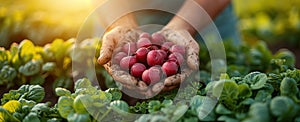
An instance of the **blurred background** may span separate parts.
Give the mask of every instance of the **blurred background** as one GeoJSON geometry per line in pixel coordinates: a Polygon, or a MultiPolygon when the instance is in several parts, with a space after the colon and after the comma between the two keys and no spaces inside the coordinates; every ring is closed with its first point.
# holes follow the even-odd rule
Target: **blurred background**
{"type": "MultiPolygon", "coordinates": [[[[14,42],[19,42],[24,39],[28,39],[39,45],[43,45],[52,41],[57,38],[60,38],[66,40],[70,38],[75,37],[81,25],[89,14],[93,9],[92,0],[0,0],[0,46],[7,48],[14,42]]],[[[233,0],[235,11],[240,21],[238,24],[244,41],[250,44],[260,40],[266,41],[270,49],[274,52],[281,48],[286,48],[292,51],[297,58],[297,67],[300,68],[300,0],[289,0],[284,2],[280,1],[268,0],[260,1],[262,0],[233,0]]]]}

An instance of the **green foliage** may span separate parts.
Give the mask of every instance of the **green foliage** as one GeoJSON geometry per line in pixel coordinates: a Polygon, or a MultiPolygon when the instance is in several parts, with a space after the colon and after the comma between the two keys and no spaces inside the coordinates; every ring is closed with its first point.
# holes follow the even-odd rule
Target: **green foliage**
{"type": "MultiPolygon", "coordinates": [[[[75,92],[73,93],[72,93],[68,90],[64,88],[56,88],[56,94],[61,97],[59,97],[57,105],[58,106],[58,110],[62,117],[68,120],[69,121],[84,121],[86,122],[94,120],[104,120],[109,117],[108,114],[110,113],[114,114],[114,112],[119,113],[129,112],[129,107],[127,103],[121,100],[121,93],[118,89],[114,88],[109,89],[106,91],[98,90],[98,88],[97,87],[93,87],[90,80],[86,78],[84,78],[76,81],[74,87],[75,92]]],[[[123,118],[125,117],[124,115],[123,118]]]]}
{"type": "Polygon", "coordinates": [[[18,86],[25,84],[43,85],[46,82],[53,82],[53,89],[59,87],[70,88],[73,84],[73,77],[76,77],[76,79],[87,77],[91,79],[94,77],[93,81],[97,81],[95,78],[103,79],[107,82],[113,83],[113,80],[110,75],[106,72],[102,66],[96,65],[96,51],[99,47],[98,45],[99,39],[95,38],[91,39],[86,39],[81,42],[75,43],[76,39],[61,40],[63,39],[55,39],[50,43],[42,47],[40,46],[34,45],[32,41],[28,40],[24,40],[18,44],[15,43],[11,45],[10,49],[7,50],[1,47],[0,50],[0,85],[6,86],[9,88],[17,85],[18,86]],[[94,69],[96,66],[96,75],[94,75],[93,70],[84,71],[87,69],[94,69]],[[72,70],[78,73],[71,74],[72,70]]]}
{"type": "Polygon", "coordinates": [[[38,103],[39,102],[40,102],[44,99],[45,93],[44,88],[38,85],[24,85],[22,86],[17,90],[22,94],[20,98],[28,100],[32,100],[38,103]]]}
{"type": "Polygon", "coordinates": [[[286,65],[290,67],[294,67],[295,65],[295,61],[296,63],[295,59],[295,55],[290,51],[286,49],[281,49],[275,53],[274,56],[275,59],[284,59],[286,63],[286,65]]]}
{"type": "Polygon", "coordinates": [[[269,111],[267,103],[263,103],[257,102],[258,103],[253,103],[250,107],[248,115],[248,117],[243,121],[247,122],[251,122],[266,121],[264,122],[268,121],[271,121],[270,110],[269,111]]]}
{"type": "Polygon", "coordinates": [[[112,102],[111,101],[110,105],[112,108],[123,111],[128,112],[129,111],[129,107],[127,103],[121,100],[116,100],[112,102]]]}
{"type": "Polygon", "coordinates": [[[10,100],[20,100],[22,99],[31,100],[38,103],[39,102],[41,102],[44,98],[45,95],[44,88],[38,85],[23,85],[17,90],[12,90],[8,93],[6,93],[4,94],[2,100],[1,98],[1,103],[4,104],[10,100]]]}
{"type": "Polygon", "coordinates": [[[4,118],[5,121],[20,121],[29,122],[36,121],[36,122],[52,120],[61,121],[62,119],[60,115],[56,109],[56,107],[51,108],[49,103],[38,103],[44,98],[45,94],[44,90],[41,86],[35,85],[23,85],[17,90],[12,90],[8,93],[4,94],[2,99],[1,100],[4,109],[0,111],[0,118],[4,118]]]}
{"type": "Polygon", "coordinates": [[[260,40],[264,40],[270,44],[286,44],[295,47],[299,47],[299,43],[298,38],[299,40],[300,24],[300,15],[299,17],[300,10],[299,8],[300,2],[296,0],[291,0],[287,2],[283,2],[268,0],[263,1],[257,0],[248,1],[246,0],[233,0],[234,6],[239,19],[239,28],[244,36],[246,41],[260,40]]]}
{"type": "Polygon", "coordinates": [[[281,95],[293,97],[297,95],[299,91],[298,86],[297,88],[297,84],[295,80],[291,78],[286,77],[281,81],[280,90],[281,95]]]}
{"type": "Polygon", "coordinates": [[[120,100],[122,98],[122,94],[120,90],[116,88],[110,88],[108,89],[104,92],[110,93],[112,96],[112,101],[116,100],[120,100]]]}
{"type": "Polygon", "coordinates": [[[267,80],[267,75],[263,73],[257,72],[253,72],[249,74],[244,77],[243,82],[249,84],[251,89],[259,89],[263,87],[264,87],[264,86],[266,83],[268,79],[267,80]]]}
{"type": "MultiPolygon", "coordinates": [[[[0,73],[6,80],[3,85],[10,84],[15,85],[27,83],[40,85],[22,85],[18,90],[11,90],[2,96],[1,103],[3,105],[14,99],[20,103],[20,107],[13,112],[5,109],[1,112],[6,120],[13,119],[17,121],[87,121],[109,121],[113,120],[120,121],[177,121],[181,122],[198,121],[280,121],[294,121],[298,120],[299,113],[299,101],[300,95],[299,90],[300,70],[293,68],[294,57],[287,51],[281,51],[273,56],[264,43],[259,43],[253,46],[244,45],[236,46],[225,44],[227,59],[226,63],[222,60],[215,60],[211,61],[207,60],[207,50],[200,51],[200,59],[204,58],[204,62],[200,63],[201,71],[192,73],[180,88],[160,94],[153,98],[141,101],[130,107],[126,102],[122,100],[122,93],[116,86],[113,80],[102,67],[93,63],[96,61],[93,52],[95,48],[95,40],[88,39],[74,46],[74,40],[69,40],[65,41],[58,39],[53,42],[43,47],[35,46],[28,40],[19,45],[13,44],[9,50],[0,49],[0,59],[1,71],[7,71],[0,73]],[[43,99],[45,95],[44,89],[40,86],[45,82],[50,82],[46,79],[52,80],[56,95],[59,97],[57,102],[53,107],[48,103],[40,103],[43,99]],[[85,65],[84,66],[96,68],[96,75],[101,85],[107,85],[108,89],[104,91],[92,85],[97,84],[93,73],[89,70],[84,73],[85,68],[73,69],[74,78],[78,79],[74,84],[74,89],[70,91],[69,87],[73,85],[73,80],[70,75],[72,65],[77,63],[85,65]],[[213,76],[210,68],[214,65],[218,68],[213,76]],[[226,74],[219,74],[224,72],[224,67],[227,62],[229,65],[226,74]],[[75,48],[80,51],[75,54],[69,53],[75,48]],[[138,118],[130,113],[139,114],[145,114],[138,118]],[[26,51],[27,48],[34,48],[34,50],[26,51]],[[88,57],[92,59],[82,60],[88,57]],[[16,76],[6,74],[14,74],[15,71],[16,76]],[[35,73],[35,69],[40,70],[35,73]],[[62,51],[58,48],[64,48],[62,51]],[[21,56],[27,56],[25,59],[21,56]]],[[[4,117],[0,116],[0,120],[4,117]]]]}
{"type": "Polygon", "coordinates": [[[5,67],[4,65],[0,71],[0,85],[6,84],[13,81],[14,79],[17,75],[17,73],[15,69],[7,65],[5,65],[5,67]]]}
{"type": "Polygon", "coordinates": [[[296,115],[299,110],[299,105],[295,105],[294,101],[290,98],[285,96],[277,96],[273,98],[270,104],[270,110],[272,114],[273,115],[277,117],[277,121],[293,121],[293,120],[296,116],[296,115]]]}
{"type": "Polygon", "coordinates": [[[28,62],[24,65],[19,67],[18,71],[24,75],[27,76],[31,76],[36,74],[40,72],[41,68],[41,66],[40,62],[35,60],[32,60],[28,62]]]}

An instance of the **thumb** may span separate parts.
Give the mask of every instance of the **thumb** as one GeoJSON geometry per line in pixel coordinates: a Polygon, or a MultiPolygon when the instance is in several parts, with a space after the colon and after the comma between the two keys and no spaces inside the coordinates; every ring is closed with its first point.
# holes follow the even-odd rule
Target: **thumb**
{"type": "Polygon", "coordinates": [[[116,42],[114,38],[113,39],[113,34],[109,33],[105,34],[107,35],[104,35],[101,49],[100,50],[100,55],[97,61],[99,61],[97,62],[101,65],[106,64],[109,60],[110,62],[113,53],[114,47],[115,49],[116,42]]]}
{"type": "Polygon", "coordinates": [[[199,54],[198,56],[199,52],[199,48],[198,44],[190,44],[189,47],[191,48],[188,48],[187,53],[187,61],[188,67],[194,70],[198,70],[199,66],[199,54]]]}
{"type": "Polygon", "coordinates": [[[190,68],[194,70],[198,70],[199,66],[199,54],[198,56],[199,52],[199,45],[187,31],[184,31],[182,35],[184,36],[186,40],[185,39],[185,43],[186,47],[188,47],[186,52],[187,56],[187,63],[189,67],[190,68]]]}

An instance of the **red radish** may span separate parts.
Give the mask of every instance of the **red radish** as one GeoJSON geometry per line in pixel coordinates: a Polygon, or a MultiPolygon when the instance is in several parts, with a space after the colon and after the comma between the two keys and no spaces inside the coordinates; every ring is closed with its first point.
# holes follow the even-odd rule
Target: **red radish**
{"type": "Polygon", "coordinates": [[[147,64],[147,55],[149,51],[150,50],[144,47],[141,48],[139,48],[136,52],[136,57],[138,61],[145,64],[146,62],[147,64]]]}
{"type": "Polygon", "coordinates": [[[135,63],[131,68],[131,74],[135,77],[141,78],[142,77],[142,73],[146,70],[146,66],[144,64],[140,63],[135,63]]]}
{"type": "Polygon", "coordinates": [[[156,50],[151,50],[147,55],[147,62],[149,66],[160,65],[162,65],[164,60],[164,56],[156,50]]]}
{"type": "Polygon", "coordinates": [[[161,54],[163,57],[163,59],[167,58],[168,55],[166,51],[162,50],[157,50],[157,52],[161,54]]]}
{"type": "Polygon", "coordinates": [[[128,56],[124,57],[123,59],[121,59],[120,63],[120,67],[125,70],[129,70],[132,66],[133,65],[136,63],[137,63],[136,57],[134,56],[128,56]]]}
{"type": "Polygon", "coordinates": [[[172,61],[169,61],[165,62],[162,66],[163,73],[164,71],[168,77],[169,76],[176,74],[178,70],[178,65],[176,64],[177,63],[172,61]]]}
{"type": "Polygon", "coordinates": [[[163,35],[159,33],[155,33],[151,35],[148,33],[142,33],[136,43],[134,42],[130,42],[123,45],[122,51],[114,55],[112,62],[119,64],[122,70],[129,71],[128,73],[139,80],[143,80],[147,84],[154,84],[165,78],[167,76],[171,76],[176,74],[180,70],[179,66],[183,64],[185,60],[184,58],[186,51],[185,47],[181,46],[182,45],[177,45],[170,41],[165,39],[163,35]]]}
{"type": "Polygon", "coordinates": [[[139,38],[146,38],[150,39],[151,38],[149,33],[144,32],[140,34],[139,38]]]}
{"type": "Polygon", "coordinates": [[[119,52],[116,54],[115,55],[113,58],[113,63],[119,64],[122,58],[126,57],[128,55],[124,52],[119,52]]]}
{"type": "Polygon", "coordinates": [[[137,48],[146,47],[150,46],[151,45],[151,41],[147,38],[140,38],[137,43],[137,48]]]}
{"type": "Polygon", "coordinates": [[[128,43],[126,43],[123,47],[122,49],[124,53],[125,52],[127,54],[131,55],[132,54],[137,50],[136,43],[132,42],[128,43]]]}
{"type": "Polygon", "coordinates": [[[179,45],[173,45],[170,50],[172,53],[175,52],[182,53],[180,54],[185,55],[185,48],[183,46],[179,45]]]}
{"type": "Polygon", "coordinates": [[[166,42],[162,44],[161,49],[166,51],[170,51],[168,50],[175,44],[172,42],[166,42]]]}
{"type": "Polygon", "coordinates": [[[161,72],[160,68],[156,67],[152,67],[149,69],[144,71],[142,75],[142,79],[145,83],[149,85],[150,84],[154,84],[160,81],[161,77],[159,76],[161,76],[161,72]]]}
{"type": "Polygon", "coordinates": [[[181,53],[175,52],[171,54],[170,54],[168,58],[170,62],[171,61],[175,61],[178,65],[180,65],[184,62],[184,58],[181,53]]]}
{"type": "Polygon", "coordinates": [[[151,40],[153,44],[158,44],[158,45],[162,44],[165,40],[165,38],[162,34],[158,33],[153,33],[151,37],[151,40]]]}

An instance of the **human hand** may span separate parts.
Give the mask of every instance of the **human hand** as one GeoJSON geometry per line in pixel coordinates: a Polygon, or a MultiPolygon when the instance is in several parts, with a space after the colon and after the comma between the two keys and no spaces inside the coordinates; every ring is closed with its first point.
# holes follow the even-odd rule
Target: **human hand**
{"type": "Polygon", "coordinates": [[[163,82],[159,82],[150,87],[143,82],[144,81],[139,81],[134,77],[127,71],[122,70],[118,64],[114,63],[113,59],[111,60],[113,53],[120,52],[122,49],[122,45],[133,42],[137,41],[139,37],[138,37],[141,32],[137,30],[119,27],[114,29],[106,34],[103,39],[103,44],[101,50],[101,55],[98,61],[100,64],[104,64],[104,66],[109,73],[113,77],[115,81],[121,83],[123,89],[128,94],[134,95],[134,97],[141,98],[147,98],[152,96],[158,93],[162,90],[163,91],[168,91],[177,87],[178,87],[181,82],[194,70],[198,69],[198,54],[199,48],[197,43],[193,39],[187,31],[177,31],[166,29],[156,33],[159,33],[165,36],[167,41],[168,40],[175,44],[180,45],[184,47],[188,47],[186,53],[186,63],[188,67],[182,67],[180,74],[176,74],[166,78],[163,82]]]}
{"type": "MultiPolygon", "coordinates": [[[[143,32],[142,31],[135,29],[131,27],[117,26],[110,30],[109,32],[105,33],[102,39],[102,46],[100,50],[100,55],[98,59],[99,64],[104,66],[104,67],[113,78],[116,82],[120,83],[121,87],[122,85],[122,90],[127,92],[127,94],[134,94],[130,92],[134,92],[137,96],[134,97],[140,97],[145,96],[146,92],[147,86],[144,82],[138,81],[136,78],[129,74],[129,72],[121,69],[118,63],[114,62],[112,58],[114,57],[117,52],[121,52],[122,48],[125,44],[129,44],[135,42],[139,39],[139,35],[143,32]]],[[[126,55],[130,55],[130,51],[129,53],[126,55]]]]}
{"type": "Polygon", "coordinates": [[[186,48],[186,62],[187,66],[180,68],[183,68],[179,74],[177,74],[167,77],[162,84],[156,84],[152,89],[153,92],[159,92],[162,88],[162,91],[168,91],[173,89],[177,87],[190,75],[193,70],[198,70],[199,66],[199,59],[198,55],[199,51],[199,46],[197,42],[193,39],[191,35],[188,31],[183,29],[181,30],[176,30],[165,28],[164,29],[158,32],[159,33],[163,35],[166,39],[174,43],[175,44],[180,45],[186,48]]]}

